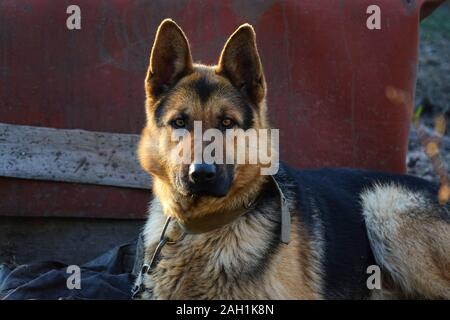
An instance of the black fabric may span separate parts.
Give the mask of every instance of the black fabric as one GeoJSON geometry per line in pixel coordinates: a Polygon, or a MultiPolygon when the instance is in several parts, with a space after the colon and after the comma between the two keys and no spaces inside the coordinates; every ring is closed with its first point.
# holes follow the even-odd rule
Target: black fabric
{"type": "Polygon", "coordinates": [[[38,299],[111,299],[118,300],[131,299],[131,289],[135,279],[133,269],[135,261],[137,241],[112,249],[95,259],[81,266],[81,289],[67,289],[67,280],[71,274],[66,272],[68,265],[57,262],[39,262],[12,268],[5,265],[0,265],[0,299],[9,300],[38,299]]]}

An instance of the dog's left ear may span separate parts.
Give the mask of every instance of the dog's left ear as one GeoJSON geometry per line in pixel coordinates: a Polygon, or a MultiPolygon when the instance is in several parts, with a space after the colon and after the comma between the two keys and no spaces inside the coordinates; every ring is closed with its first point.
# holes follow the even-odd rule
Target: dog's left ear
{"type": "Polygon", "coordinates": [[[247,96],[253,103],[257,105],[264,99],[266,92],[266,85],[262,66],[257,49],[255,32],[252,26],[248,24],[243,24],[230,36],[223,49],[219,61],[217,73],[228,78],[232,84],[247,96]]]}

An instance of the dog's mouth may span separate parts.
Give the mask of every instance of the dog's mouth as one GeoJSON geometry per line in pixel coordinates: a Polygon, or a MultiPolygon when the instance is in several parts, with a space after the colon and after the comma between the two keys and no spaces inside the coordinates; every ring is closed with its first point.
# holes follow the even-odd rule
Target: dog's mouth
{"type": "Polygon", "coordinates": [[[211,184],[203,184],[201,185],[192,183],[188,181],[186,182],[182,182],[180,181],[177,186],[177,190],[181,195],[195,199],[203,197],[212,197],[219,198],[227,196],[230,188],[230,183],[227,181],[219,182],[211,184]]]}
{"type": "Polygon", "coordinates": [[[210,181],[205,181],[197,182],[190,179],[189,175],[177,175],[175,178],[175,186],[176,190],[180,195],[194,199],[198,199],[204,197],[210,197],[219,198],[226,197],[231,189],[231,185],[233,180],[233,174],[222,174],[218,177],[210,181]]]}
{"type": "Polygon", "coordinates": [[[218,188],[209,189],[197,189],[193,188],[193,189],[188,190],[187,195],[191,197],[192,198],[197,199],[203,197],[211,197],[220,198],[224,197],[228,194],[228,190],[221,190],[225,188],[217,189],[218,188]]]}

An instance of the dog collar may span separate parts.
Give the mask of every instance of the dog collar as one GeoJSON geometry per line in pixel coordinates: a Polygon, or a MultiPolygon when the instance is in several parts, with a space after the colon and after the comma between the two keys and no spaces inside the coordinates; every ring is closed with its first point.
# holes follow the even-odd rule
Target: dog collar
{"type": "Polygon", "coordinates": [[[192,219],[182,220],[177,220],[178,224],[185,233],[190,234],[199,234],[209,232],[224,226],[230,223],[246,213],[255,206],[257,200],[253,201],[238,210],[216,212],[216,213],[203,216],[192,219]]]}
{"type": "Polygon", "coordinates": [[[275,176],[271,176],[274,183],[278,191],[280,197],[281,219],[281,228],[280,241],[285,244],[289,244],[290,240],[291,220],[290,210],[288,206],[287,198],[285,196],[282,189],[276,179],[275,176]]]}
{"type": "MultiPolygon", "coordinates": [[[[224,211],[192,219],[182,220],[177,220],[177,222],[183,231],[188,234],[199,234],[209,232],[229,224],[255,207],[258,200],[258,197],[257,199],[245,206],[239,210],[229,211],[224,211]]],[[[290,225],[291,219],[289,210],[285,196],[279,184],[276,180],[274,176],[271,176],[279,194],[281,211],[281,228],[280,241],[285,244],[290,243],[290,225]]]]}

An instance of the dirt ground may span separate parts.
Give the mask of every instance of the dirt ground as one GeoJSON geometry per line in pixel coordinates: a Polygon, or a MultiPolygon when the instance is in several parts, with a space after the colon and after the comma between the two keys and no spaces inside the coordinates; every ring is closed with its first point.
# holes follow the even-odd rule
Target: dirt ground
{"type": "MultiPolygon", "coordinates": [[[[416,111],[419,107],[422,111],[420,119],[421,124],[425,126],[427,131],[433,134],[435,118],[443,114],[447,122],[447,128],[445,134],[441,140],[439,151],[439,155],[443,164],[447,166],[447,173],[450,166],[450,131],[448,127],[450,123],[450,1],[449,0],[421,23],[421,38],[418,74],[416,93],[416,111]]],[[[410,136],[408,159],[407,158],[408,173],[419,176],[429,180],[438,182],[438,178],[431,164],[431,162],[420,143],[417,132],[413,126],[410,136]]]]}

